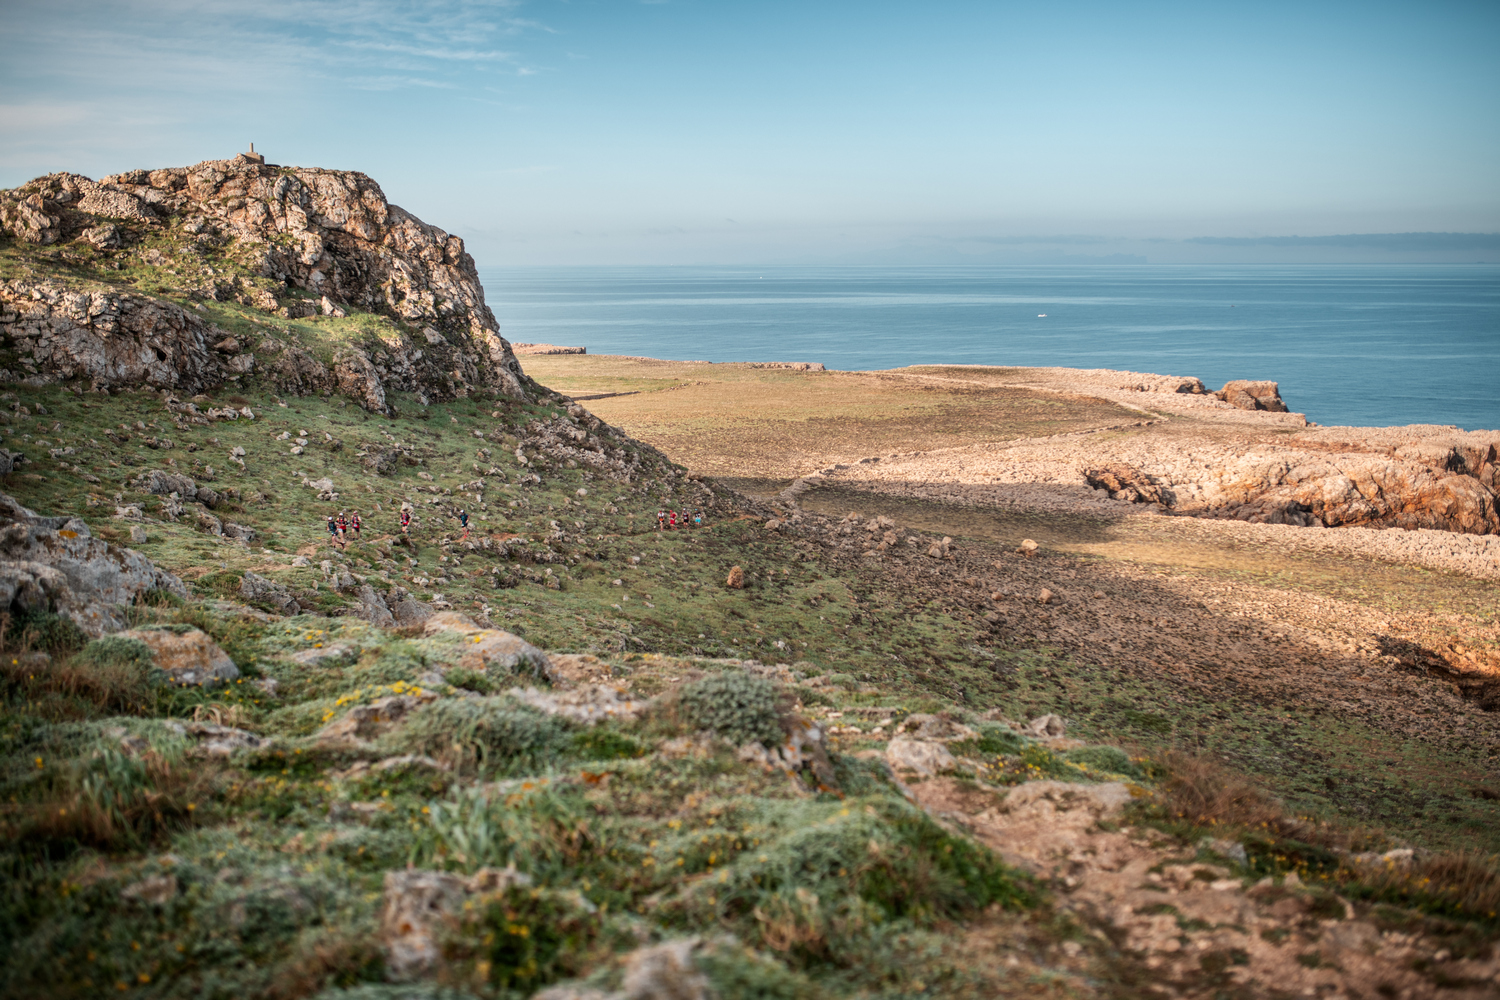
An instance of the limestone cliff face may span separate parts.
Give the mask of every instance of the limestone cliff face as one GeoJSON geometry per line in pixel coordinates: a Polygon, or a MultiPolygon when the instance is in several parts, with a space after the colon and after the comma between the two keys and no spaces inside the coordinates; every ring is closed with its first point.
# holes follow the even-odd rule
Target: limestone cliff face
{"type": "Polygon", "coordinates": [[[233,376],[268,375],[286,392],[343,391],[371,409],[383,409],[390,389],[444,399],[481,388],[522,400],[535,391],[500,332],[462,241],[389,203],[377,183],[360,172],[280,167],[240,158],[110,176],[96,182],[72,173],[53,174],[0,194],[0,229],[22,246],[51,247],[51,260],[85,262],[77,267],[20,275],[0,283],[0,335],[16,353],[14,377],[45,381],[88,379],[97,389],[128,383],[196,391],[233,376]],[[191,310],[192,300],[235,301],[276,319],[369,312],[393,322],[352,339],[345,334],[331,356],[274,336],[260,342],[222,346],[226,335],[191,310]],[[156,268],[153,280],[171,293],[143,295],[111,283],[108,267],[156,268]]]}

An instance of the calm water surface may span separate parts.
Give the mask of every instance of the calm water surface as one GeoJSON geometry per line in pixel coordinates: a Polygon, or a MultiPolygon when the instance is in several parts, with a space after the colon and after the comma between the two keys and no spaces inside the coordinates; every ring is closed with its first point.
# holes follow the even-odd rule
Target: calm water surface
{"type": "Polygon", "coordinates": [[[1500,269],[1492,265],[1144,266],[1046,266],[781,268],[639,267],[488,268],[480,270],[488,300],[509,340],[586,346],[591,353],[644,355],[671,359],[818,361],[837,369],[875,369],[934,363],[1112,368],[1199,377],[1213,389],[1234,378],[1275,379],[1292,408],[1325,425],[1455,424],[1467,429],[1500,428],[1500,269]]]}

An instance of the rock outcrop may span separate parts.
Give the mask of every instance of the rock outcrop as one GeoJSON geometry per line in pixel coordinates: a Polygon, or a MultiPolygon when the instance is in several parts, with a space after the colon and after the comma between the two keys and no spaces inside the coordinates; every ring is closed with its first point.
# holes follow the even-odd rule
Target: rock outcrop
{"type": "Polygon", "coordinates": [[[233,661],[211,637],[199,629],[176,626],[157,626],[119,632],[119,638],[141,641],[151,652],[153,664],[164,673],[168,682],[183,686],[213,686],[237,679],[241,675],[233,661]]]}
{"type": "Polygon", "coordinates": [[[375,181],[358,172],[281,167],[239,157],[182,168],[132,171],[95,181],[75,174],[55,173],[0,194],[0,230],[27,245],[81,244],[107,267],[127,263],[157,268],[176,298],[239,302],[275,317],[342,316],[355,310],[380,315],[391,322],[326,361],[275,338],[220,351],[228,335],[178,303],[97,282],[21,277],[0,284],[0,338],[21,357],[12,380],[86,380],[96,388],[144,384],[194,393],[232,377],[263,371],[287,393],[343,391],[371,410],[384,410],[391,389],[450,399],[481,388],[520,400],[540,391],[525,377],[486,303],[473,261],[459,239],[390,204],[375,181]]]}
{"type": "Polygon", "coordinates": [[[1212,395],[1225,402],[1240,409],[1284,413],[1290,411],[1280,396],[1278,383],[1271,381],[1234,380],[1229,382],[1220,390],[1212,395]]]}
{"type": "Polygon", "coordinates": [[[45,517],[25,508],[8,495],[0,494],[0,610],[13,615],[50,611],[69,618],[87,634],[95,637],[122,629],[126,623],[120,607],[132,604],[152,589],[167,591],[186,597],[187,589],[179,578],[156,567],[145,555],[95,538],[81,519],[70,517],[45,517]]]}

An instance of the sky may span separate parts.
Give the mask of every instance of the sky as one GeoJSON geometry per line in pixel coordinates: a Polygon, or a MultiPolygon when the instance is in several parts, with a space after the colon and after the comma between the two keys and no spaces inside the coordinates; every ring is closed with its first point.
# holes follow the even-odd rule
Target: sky
{"type": "Polygon", "coordinates": [[[464,238],[481,266],[532,264],[884,263],[1089,260],[1212,261],[1500,260],[1500,4],[1492,2],[1020,3],[545,0],[507,2],[340,0],[3,0],[0,20],[0,188],[60,169],[91,176],[228,157],[254,143],[273,163],[361,170],[377,179],[391,201],[464,238]]]}

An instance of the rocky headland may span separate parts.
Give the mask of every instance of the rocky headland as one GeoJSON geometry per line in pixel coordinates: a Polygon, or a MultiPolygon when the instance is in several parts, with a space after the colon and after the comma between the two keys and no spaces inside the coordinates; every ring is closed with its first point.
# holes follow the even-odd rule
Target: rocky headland
{"type": "Polygon", "coordinates": [[[84,383],[93,391],[144,385],[191,394],[257,373],[287,394],[340,391],[375,413],[385,411],[387,391],[403,391],[443,400],[483,387],[520,400],[533,391],[494,319],[463,241],[389,203],[377,183],[358,172],[282,167],[240,157],[177,168],[132,171],[95,180],[68,173],[51,174],[0,194],[0,227],[18,242],[36,248],[33,265],[9,269],[0,285],[0,335],[5,341],[0,378],[33,384],[84,383]],[[337,337],[305,342],[277,320],[346,316],[355,309],[369,317],[363,325],[345,324],[337,337]],[[237,336],[204,315],[203,302],[243,304],[263,315],[251,336],[237,336]]]}

